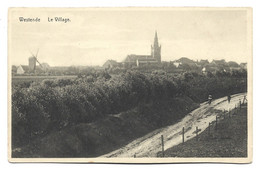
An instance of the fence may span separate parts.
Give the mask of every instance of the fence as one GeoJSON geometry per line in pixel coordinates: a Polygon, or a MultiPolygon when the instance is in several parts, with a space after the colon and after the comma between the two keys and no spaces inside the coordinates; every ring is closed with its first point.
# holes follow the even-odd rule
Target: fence
{"type": "MultiPolygon", "coordinates": [[[[245,97],[242,103],[240,99],[239,98],[239,102],[236,104],[235,105],[234,109],[230,110],[231,109],[227,110],[223,109],[222,113],[220,113],[217,115],[216,116],[215,120],[214,120],[210,122],[209,123],[207,130],[208,130],[207,133],[210,138],[211,134],[217,130],[218,130],[219,126],[220,120],[225,120],[230,119],[233,117],[231,116],[236,116],[242,108],[242,105],[246,104],[247,101],[245,97]],[[215,124],[215,128],[214,126],[215,124]]],[[[161,152],[157,153],[157,157],[163,157],[165,156],[164,143],[164,137],[165,136],[161,135],[161,152]]],[[[196,130],[192,133],[196,134],[195,138],[198,142],[199,140],[199,132],[202,130],[197,126],[196,125],[196,130]]],[[[182,136],[182,143],[180,144],[184,144],[185,142],[185,128],[184,126],[180,132],[182,136]]],[[[136,154],[135,153],[134,158],[136,158],[136,154]]]]}

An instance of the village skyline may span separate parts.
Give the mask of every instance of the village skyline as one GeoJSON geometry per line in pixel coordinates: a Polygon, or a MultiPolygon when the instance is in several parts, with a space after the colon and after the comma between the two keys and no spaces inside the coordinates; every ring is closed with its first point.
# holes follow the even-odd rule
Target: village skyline
{"type": "Polygon", "coordinates": [[[208,61],[225,59],[227,61],[234,61],[238,63],[247,62],[247,58],[252,54],[248,47],[247,35],[249,31],[247,28],[247,14],[245,10],[199,10],[189,11],[172,9],[163,11],[151,9],[152,10],[145,10],[134,8],[122,11],[110,9],[99,11],[93,10],[70,13],[65,13],[57,10],[27,12],[22,14],[17,11],[12,13],[11,27],[10,32],[11,36],[9,46],[11,50],[11,65],[27,65],[29,57],[39,49],[38,59],[42,62],[45,62],[52,66],[69,66],[73,65],[84,66],[102,66],[106,60],[112,59],[121,62],[130,54],[138,54],[149,55],[151,45],[153,41],[155,31],[158,31],[158,38],[162,47],[161,54],[162,61],[172,61],[184,57],[194,60],[207,59],[208,61]],[[34,18],[39,15],[40,22],[26,23],[19,20],[20,15],[26,18],[34,18]],[[50,23],[48,18],[54,18],[60,16],[70,20],[70,22],[64,22],[50,23]]]}

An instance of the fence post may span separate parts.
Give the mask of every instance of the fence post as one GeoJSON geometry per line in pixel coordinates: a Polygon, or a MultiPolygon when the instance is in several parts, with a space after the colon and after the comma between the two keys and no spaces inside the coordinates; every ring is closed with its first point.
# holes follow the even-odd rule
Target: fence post
{"type": "Polygon", "coordinates": [[[215,128],[217,131],[217,121],[218,119],[216,115],[216,123],[215,128]]]}
{"type": "Polygon", "coordinates": [[[184,143],[184,128],[183,126],[182,133],[182,143],[184,143]]]}
{"type": "Polygon", "coordinates": [[[239,98],[240,109],[241,111],[241,100],[239,98]]]}
{"type": "Polygon", "coordinates": [[[210,126],[211,122],[209,122],[208,130],[208,134],[210,137],[210,126]]]}
{"type": "Polygon", "coordinates": [[[196,141],[198,141],[198,127],[196,127],[196,141]]]}
{"type": "Polygon", "coordinates": [[[136,154],[134,154],[134,158],[136,158],[136,154]]]}
{"type": "Polygon", "coordinates": [[[161,136],[162,148],[162,155],[164,158],[164,139],[162,134],[161,136]]]}

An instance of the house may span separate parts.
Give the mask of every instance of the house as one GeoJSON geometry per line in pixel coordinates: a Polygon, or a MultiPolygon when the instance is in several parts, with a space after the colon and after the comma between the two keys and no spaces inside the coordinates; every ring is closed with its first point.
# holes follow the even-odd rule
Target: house
{"type": "Polygon", "coordinates": [[[204,66],[209,64],[209,61],[207,60],[200,60],[200,62],[198,64],[202,66],[204,66]]]}
{"type": "Polygon", "coordinates": [[[220,66],[225,66],[226,64],[225,60],[223,59],[221,60],[214,60],[210,63],[211,65],[220,66]]]}
{"type": "Polygon", "coordinates": [[[227,63],[229,67],[239,67],[239,64],[233,61],[230,61],[227,63]]]}
{"type": "Polygon", "coordinates": [[[118,67],[119,65],[119,63],[117,61],[113,60],[108,60],[103,64],[103,68],[107,69],[112,68],[118,67]]]}
{"type": "Polygon", "coordinates": [[[179,59],[174,62],[182,64],[188,64],[188,65],[192,64],[192,65],[196,63],[192,60],[185,57],[183,57],[179,59]]]}
{"type": "Polygon", "coordinates": [[[174,62],[174,65],[178,68],[180,68],[186,71],[190,71],[191,70],[196,71],[200,71],[200,67],[197,62],[194,61],[185,57],[183,57],[179,59],[174,62]]]}
{"type": "Polygon", "coordinates": [[[208,72],[215,73],[219,70],[217,67],[213,67],[209,65],[204,66],[201,70],[201,71],[203,74],[207,74],[208,72]]]}
{"type": "Polygon", "coordinates": [[[247,69],[247,63],[241,63],[240,66],[242,69],[247,69]]]}
{"type": "Polygon", "coordinates": [[[16,70],[16,73],[19,74],[23,74],[28,72],[29,70],[29,66],[23,65],[19,65],[16,70]]]}
{"type": "Polygon", "coordinates": [[[17,70],[17,67],[14,65],[12,65],[11,72],[12,70],[12,74],[16,74],[17,70]]]}
{"type": "Polygon", "coordinates": [[[48,71],[46,70],[50,69],[50,65],[47,63],[43,63],[42,62],[41,67],[44,71],[48,71]]]}
{"type": "Polygon", "coordinates": [[[177,69],[179,67],[181,63],[179,62],[174,61],[173,64],[177,69]]]}

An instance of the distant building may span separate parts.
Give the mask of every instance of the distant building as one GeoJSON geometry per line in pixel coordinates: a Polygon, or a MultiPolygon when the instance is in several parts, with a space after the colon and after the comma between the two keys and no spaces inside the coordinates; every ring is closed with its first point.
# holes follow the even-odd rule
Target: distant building
{"type": "Polygon", "coordinates": [[[204,66],[210,63],[209,62],[208,60],[207,60],[200,60],[199,65],[204,66]]]}
{"type": "Polygon", "coordinates": [[[203,74],[208,74],[208,72],[215,73],[219,70],[217,67],[214,67],[207,65],[203,67],[201,71],[203,74]]]}
{"type": "Polygon", "coordinates": [[[36,68],[36,57],[32,56],[34,57],[29,57],[28,62],[29,60],[29,70],[30,72],[34,72],[36,68]]]}
{"type": "Polygon", "coordinates": [[[229,67],[239,67],[239,64],[233,61],[230,61],[227,63],[229,67]]]}
{"type": "Polygon", "coordinates": [[[16,74],[17,72],[17,67],[14,65],[12,65],[11,72],[12,70],[12,74],[16,74]]]}
{"type": "Polygon", "coordinates": [[[143,58],[138,58],[136,61],[137,68],[138,67],[143,65],[147,65],[156,64],[159,62],[155,59],[153,58],[149,58],[141,59],[143,58]]]}
{"type": "Polygon", "coordinates": [[[161,63],[161,45],[159,45],[157,34],[157,32],[155,32],[154,44],[152,45],[151,46],[151,57],[157,60],[158,63],[161,63]]]}
{"type": "Polygon", "coordinates": [[[23,74],[28,72],[29,71],[29,67],[24,65],[19,65],[16,70],[16,73],[19,74],[23,74]]]}
{"type": "Polygon", "coordinates": [[[192,64],[191,65],[195,64],[195,61],[192,60],[185,57],[183,57],[175,61],[181,64],[190,64],[188,65],[192,64]]]}
{"type": "Polygon", "coordinates": [[[155,32],[154,43],[155,44],[151,45],[151,55],[138,55],[134,54],[128,55],[127,56],[122,63],[125,67],[138,66],[136,67],[143,65],[156,64],[161,63],[161,45],[159,45],[158,39],[157,32],[155,32]]]}
{"type": "Polygon", "coordinates": [[[174,61],[173,64],[177,69],[179,67],[181,63],[177,61],[178,62],[174,61]]]}
{"type": "Polygon", "coordinates": [[[46,71],[50,69],[50,65],[47,63],[43,63],[42,62],[41,67],[43,70],[44,71],[46,71]]]}
{"type": "Polygon", "coordinates": [[[25,72],[25,71],[21,65],[17,67],[16,72],[18,74],[24,74],[25,72]]]}
{"type": "Polygon", "coordinates": [[[220,65],[224,66],[226,63],[224,59],[220,60],[214,60],[209,64],[217,66],[222,66],[220,65]]]}
{"type": "Polygon", "coordinates": [[[242,69],[247,69],[247,63],[241,63],[240,66],[242,69]]]}
{"type": "Polygon", "coordinates": [[[103,68],[107,68],[106,69],[118,67],[118,66],[121,64],[114,60],[108,60],[103,64],[103,68]]]}
{"type": "Polygon", "coordinates": [[[196,71],[200,71],[199,67],[200,67],[197,62],[194,61],[185,57],[183,57],[179,59],[174,62],[174,65],[178,68],[180,68],[186,71],[190,71],[191,70],[196,71]]]}
{"type": "Polygon", "coordinates": [[[132,55],[127,55],[127,56],[123,62],[123,65],[126,67],[136,66],[140,66],[144,64],[156,64],[159,62],[154,58],[152,58],[151,55],[140,55],[130,54],[132,55]]]}

